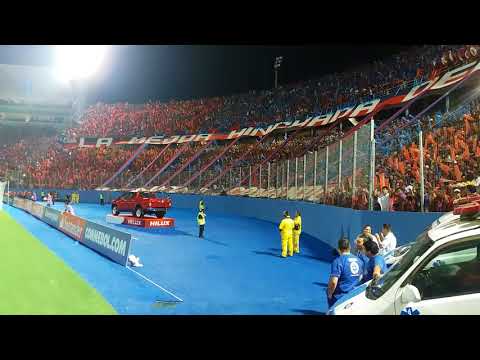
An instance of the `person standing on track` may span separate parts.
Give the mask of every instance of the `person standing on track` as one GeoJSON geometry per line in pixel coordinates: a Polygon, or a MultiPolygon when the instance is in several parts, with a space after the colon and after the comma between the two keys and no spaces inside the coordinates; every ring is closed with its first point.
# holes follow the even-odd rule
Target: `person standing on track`
{"type": "Polygon", "coordinates": [[[383,224],[382,230],[381,230],[380,234],[377,235],[377,239],[379,240],[380,250],[380,254],[383,255],[387,254],[389,252],[394,250],[397,246],[397,240],[393,232],[392,233],[391,225],[389,224],[383,224]]]}
{"type": "Polygon", "coordinates": [[[302,229],[302,221],[300,212],[297,209],[294,220],[293,239],[293,249],[295,253],[299,253],[299,242],[302,229]]]}
{"type": "Polygon", "coordinates": [[[360,283],[363,273],[363,264],[360,259],[350,253],[350,244],[349,240],[344,238],[339,240],[338,245],[339,256],[332,262],[330,278],[327,289],[327,299],[329,308],[333,306],[338,299],[351,290],[360,283]]]}
{"type": "Polygon", "coordinates": [[[281,237],[282,252],[281,257],[286,258],[287,256],[287,250],[288,252],[288,256],[293,256],[293,237],[294,221],[290,217],[288,211],[284,211],[283,218],[279,226],[280,233],[281,237]]]}
{"type": "Polygon", "coordinates": [[[201,210],[200,210],[197,216],[197,222],[199,226],[199,238],[204,238],[204,232],[206,220],[206,215],[203,209],[201,210]]]}
{"type": "Polygon", "coordinates": [[[104,206],[105,205],[103,193],[100,193],[100,205],[104,206]]]}
{"type": "Polygon", "coordinates": [[[364,243],[365,253],[369,259],[365,276],[362,282],[366,282],[373,279],[374,283],[380,276],[386,272],[387,268],[383,256],[379,254],[379,248],[376,242],[369,240],[364,243]]]}
{"type": "Polygon", "coordinates": [[[50,207],[53,205],[53,197],[51,193],[49,192],[47,195],[47,206],[50,207]]]}
{"type": "Polygon", "coordinates": [[[365,276],[366,274],[367,267],[370,259],[369,258],[365,253],[364,243],[371,240],[369,238],[363,235],[360,235],[356,240],[356,245],[355,249],[353,253],[361,262],[363,267],[363,275],[361,276],[365,276]]]}
{"type": "Polygon", "coordinates": [[[75,213],[70,201],[69,201],[65,203],[65,209],[63,213],[66,214],[64,213],[69,213],[71,215],[75,215],[75,213]]]}

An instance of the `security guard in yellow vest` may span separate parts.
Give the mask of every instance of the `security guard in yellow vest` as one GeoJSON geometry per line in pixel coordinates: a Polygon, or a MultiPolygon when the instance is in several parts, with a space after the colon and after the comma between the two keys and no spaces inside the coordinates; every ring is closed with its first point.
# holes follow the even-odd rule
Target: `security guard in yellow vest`
{"type": "Polygon", "coordinates": [[[200,200],[199,205],[199,211],[201,211],[205,212],[205,204],[203,200],[200,200]]]}
{"type": "Polygon", "coordinates": [[[204,211],[205,210],[200,210],[197,217],[197,222],[199,226],[199,238],[204,238],[203,233],[204,235],[204,231],[206,220],[206,215],[204,211]]]}
{"type": "Polygon", "coordinates": [[[288,255],[293,257],[293,237],[294,221],[290,217],[288,211],[284,211],[284,217],[281,222],[279,226],[280,233],[281,237],[282,251],[282,257],[285,258],[287,257],[287,247],[288,249],[288,255]]]}
{"type": "Polygon", "coordinates": [[[296,214],[294,220],[293,239],[293,248],[295,253],[299,253],[299,244],[300,236],[302,229],[302,222],[301,215],[299,211],[296,211],[296,214]]]}

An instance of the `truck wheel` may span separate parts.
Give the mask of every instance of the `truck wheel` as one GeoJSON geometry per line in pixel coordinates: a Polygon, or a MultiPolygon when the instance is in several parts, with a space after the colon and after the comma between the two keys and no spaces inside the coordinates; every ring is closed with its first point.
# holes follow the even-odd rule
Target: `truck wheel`
{"type": "Polygon", "coordinates": [[[156,217],[159,218],[163,218],[165,216],[166,212],[165,210],[160,210],[162,211],[158,211],[156,214],[156,217]]]}
{"type": "Polygon", "coordinates": [[[112,214],[116,216],[120,215],[119,214],[118,208],[116,205],[112,207],[112,214]]]}
{"type": "Polygon", "coordinates": [[[134,216],[138,218],[142,218],[144,214],[143,210],[142,208],[138,206],[138,208],[137,206],[134,212],[134,216]]]}

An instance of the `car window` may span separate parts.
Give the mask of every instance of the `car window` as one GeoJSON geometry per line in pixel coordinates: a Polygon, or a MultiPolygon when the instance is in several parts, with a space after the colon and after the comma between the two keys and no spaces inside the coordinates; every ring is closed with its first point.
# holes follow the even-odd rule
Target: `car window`
{"type": "Polygon", "coordinates": [[[473,247],[462,250],[449,252],[440,254],[429,262],[425,267],[425,269],[429,269],[434,267],[438,265],[438,264],[451,265],[457,264],[474,260],[477,256],[477,250],[474,246],[473,247]]]}
{"type": "Polygon", "coordinates": [[[382,296],[411,268],[420,257],[432,247],[434,243],[428,236],[427,232],[424,232],[419,235],[406,254],[397,262],[379,279],[375,285],[367,288],[368,290],[366,293],[367,298],[374,300],[382,296]]]}
{"type": "Polygon", "coordinates": [[[453,244],[442,249],[432,255],[432,256],[413,277],[411,283],[417,287],[423,300],[462,295],[480,292],[480,240],[476,239],[458,244],[453,244]]]}
{"type": "Polygon", "coordinates": [[[133,198],[134,194],[135,193],[127,193],[129,194],[125,194],[125,197],[124,195],[123,200],[129,200],[133,198]]]}

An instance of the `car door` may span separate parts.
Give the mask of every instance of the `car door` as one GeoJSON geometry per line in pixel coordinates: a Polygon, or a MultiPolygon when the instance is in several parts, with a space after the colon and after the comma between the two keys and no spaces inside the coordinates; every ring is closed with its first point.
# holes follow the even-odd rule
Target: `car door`
{"type": "Polygon", "coordinates": [[[480,315],[480,239],[468,239],[445,244],[436,250],[422,262],[418,266],[402,285],[410,284],[417,288],[420,295],[420,301],[403,303],[401,299],[404,286],[397,291],[395,312],[401,315],[480,315]]]}
{"type": "Polygon", "coordinates": [[[121,201],[119,203],[119,211],[128,211],[129,209],[129,202],[132,195],[132,193],[127,193],[121,197],[121,201]]]}
{"type": "Polygon", "coordinates": [[[127,196],[126,207],[126,211],[133,211],[134,207],[135,209],[136,197],[137,193],[130,193],[128,197],[127,196]]]}

